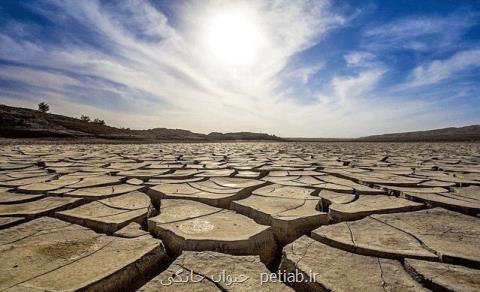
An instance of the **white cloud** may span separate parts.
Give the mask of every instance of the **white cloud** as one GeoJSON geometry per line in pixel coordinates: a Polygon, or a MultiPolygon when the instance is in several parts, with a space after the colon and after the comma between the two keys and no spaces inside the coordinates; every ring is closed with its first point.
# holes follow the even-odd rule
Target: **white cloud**
{"type": "MultiPolygon", "coordinates": [[[[1,56],[19,62],[68,70],[76,73],[98,76],[126,86],[134,91],[147,93],[152,96],[158,96],[159,101],[170,104],[168,110],[160,103],[149,108],[158,112],[157,120],[152,123],[151,117],[140,116],[136,119],[126,120],[120,117],[107,121],[113,124],[138,128],[160,126],[191,129],[199,132],[245,130],[278,132],[277,119],[288,108],[278,105],[285,92],[278,91],[282,79],[280,75],[293,55],[317,43],[331,29],[344,23],[343,17],[329,12],[329,1],[263,1],[249,2],[239,1],[227,2],[221,1],[189,2],[177,8],[179,24],[175,28],[171,26],[165,15],[144,1],[128,1],[121,4],[104,5],[93,1],[66,2],[52,1],[63,13],[62,19],[72,18],[102,37],[101,42],[109,47],[110,53],[105,53],[88,46],[76,46],[71,44],[52,46],[37,42],[33,43],[14,39],[7,35],[2,35],[2,47],[15,48],[18,54],[13,55],[1,50],[1,56]],[[232,68],[213,62],[199,40],[204,36],[197,30],[209,17],[208,13],[222,10],[225,5],[233,9],[244,6],[254,12],[259,29],[263,34],[264,42],[254,67],[232,68]],[[131,21],[125,22],[125,12],[131,21]]],[[[313,67],[298,68],[299,78],[305,80],[315,71],[313,67]]],[[[83,102],[94,106],[103,97],[97,96],[83,102]]],[[[44,83],[61,90],[63,84],[44,83]]],[[[14,79],[25,81],[26,77],[8,75],[14,79]]],[[[139,104],[144,97],[140,94],[131,98],[137,99],[139,104]]],[[[32,70],[24,70],[25,74],[33,77],[32,70]]],[[[48,16],[55,17],[50,11],[41,11],[48,16]]]]}
{"type": "MultiPolygon", "coordinates": [[[[345,25],[348,18],[332,12],[329,1],[290,1],[286,0],[268,1],[188,1],[175,7],[175,24],[146,1],[132,1],[120,2],[72,1],[50,1],[56,9],[41,9],[41,5],[29,4],[39,12],[65,26],[77,21],[87,31],[94,32],[94,42],[105,46],[102,50],[82,39],[72,31],[65,38],[79,38],[69,42],[49,43],[41,39],[19,38],[7,31],[0,31],[0,58],[29,65],[24,67],[0,66],[0,77],[36,86],[42,91],[34,94],[48,100],[54,112],[75,116],[83,114],[102,118],[112,125],[134,128],[166,127],[187,129],[199,132],[222,131],[244,131],[267,132],[283,136],[335,137],[364,135],[381,124],[384,130],[401,128],[406,122],[401,118],[413,114],[423,117],[419,109],[432,109],[431,104],[423,104],[375,99],[375,88],[387,69],[375,62],[375,56],[363,51],[348,53],[344,58],[356,74],[337,75],[324,83],[332,92],[316,92],[317,99],[307,105],[299,103],[294,91],[284,85],[286,78],[305,86],[316,73],[322,74],[326,60],[316,60],[308,65],[296,61],[299,53],[317,44],[334,29],[345,25]],[[253,64],[228,66],[215,59],[204,45],[204,25],[210,13],[237,8],[246,9],[253,19],[262,41],[256,53],[253,64]],[[397,119],[395,124],[385,123],[393,116],[397,119]]],[[[0,88],[0,101],[26,106],[25,100],[20,100],[11,89],[0,88]]],[[[28,33],[28,26],[20,26],[23,35],[28,33]]]]}
{"type": "Polygon", "coordinates": [[[473,49],[459,52],[447,59],[437,60],[420,65],[413,70],[411,86],[416,86],[433,84],[446,79],[453,77],[458,73],[471,69],[480,67],[480,49],[473,49]]]}
{"type": "Polygon", "coordinates": [[[285,78],[291,80],[297,80],[303,84],[307,84],[310,80],[313,75],[317,73],[322,69],[324,68],[325,64],[321,62],[310,66],[309,65],[300,67],[300,68],[295,69],[287,73],[286,74],[285,78]]]}
{"type": "Polygon", "coordinates": [[[357,67],[366,67],[371,66],[376,56],[372,53],[363,51],[354,51],[348,53],[344,55],[344,58],[348,66],[357,67]]]}
{"type": "Polygon", "coordinates": [[[332,79],[332,85],[334,96],[338,98],[343,104],[350,98],[354,98],[359,96],[373,89],[386,70],[379,68],[373,68],[361,72],[357,75],[353,76],[338,76],[332,79]]]}
{"type": "Polygon", "coordinates": [[[448,49],[457,45],[457,41],[465,32],[465,31],[476,23],[475,15],[467,13],[454,13],[445,17],[422,15],[423,16],[408,17],[400,19],[369,29],[364,32],[366,46],[375,49],[410,49],[418,51],[428,51],[432,49],[448,49]]]}

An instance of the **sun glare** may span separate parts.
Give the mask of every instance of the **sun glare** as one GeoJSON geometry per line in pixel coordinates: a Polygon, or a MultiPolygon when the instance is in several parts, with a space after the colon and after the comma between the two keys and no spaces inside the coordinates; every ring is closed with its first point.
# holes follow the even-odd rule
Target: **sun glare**
{"type": "Polygon", "coordinates": [[[207,51],[209,51],[216,61],[220,62],[225,65],[239,67],[245,67],[253,64],[257,58],[262,45],[262,39],[259,26],[253,14],[246,10],[237,10],[235,11],[219,11],[210,16],[205,26],[204,39],[207,51]]]}

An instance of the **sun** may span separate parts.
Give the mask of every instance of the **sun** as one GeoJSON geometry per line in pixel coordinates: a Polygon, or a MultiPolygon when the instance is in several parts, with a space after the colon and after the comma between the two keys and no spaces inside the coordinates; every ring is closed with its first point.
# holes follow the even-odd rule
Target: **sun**
{"type": "Polygon", "coordinates": [[[204,27],[203,34],[204,44],[207,51],[215,61],[229,66],[240,67],[247,67],[253,65],[257,59],[262,46],[262,38],[261,29],[256,19],[255,14],[247,9],[223,9],[215,12],[209,15],[204,27]]]}

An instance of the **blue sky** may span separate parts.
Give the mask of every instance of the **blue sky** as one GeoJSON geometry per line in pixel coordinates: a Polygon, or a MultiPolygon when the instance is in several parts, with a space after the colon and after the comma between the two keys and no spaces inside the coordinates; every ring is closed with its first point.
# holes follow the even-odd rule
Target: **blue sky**
{"type": "Polygon", "coordinates": [[[188,1],[23,1],[5,0],[0,2],[0,103],[33,108],[41,101],[49,102],[53,112],[78,117],[83,114],[104,119],[108,124],[139,129],[158,127],[181,128],[204,133],[242,131],[264,132],[291,137],[355,137],[373,134],[480,124],[480,1],[188,1]]]}

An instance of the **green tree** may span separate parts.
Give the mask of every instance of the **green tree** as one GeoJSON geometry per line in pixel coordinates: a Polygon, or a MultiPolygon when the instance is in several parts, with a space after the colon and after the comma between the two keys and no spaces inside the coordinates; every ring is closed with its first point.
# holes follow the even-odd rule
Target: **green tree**
{"type": "Polygon", "coordinates": [[[98,119],[100,118],[95,118],[93,121],[93,123],[101,125],[105,125],[105,121],[103,120],[98,119]]]}
{"type": "Polygon", "coordinates": [[[87,122],[90,122],[90,117],[86,115],[82,115],[80,118],[80,120],[87,122]]]}
{"type": "Polygon", "coordinates": [[[40,102],[38,105],[38,110],[43,113],[47,113],[50,109],[50,107],[47,103],[43,102],[40,102]]]}

